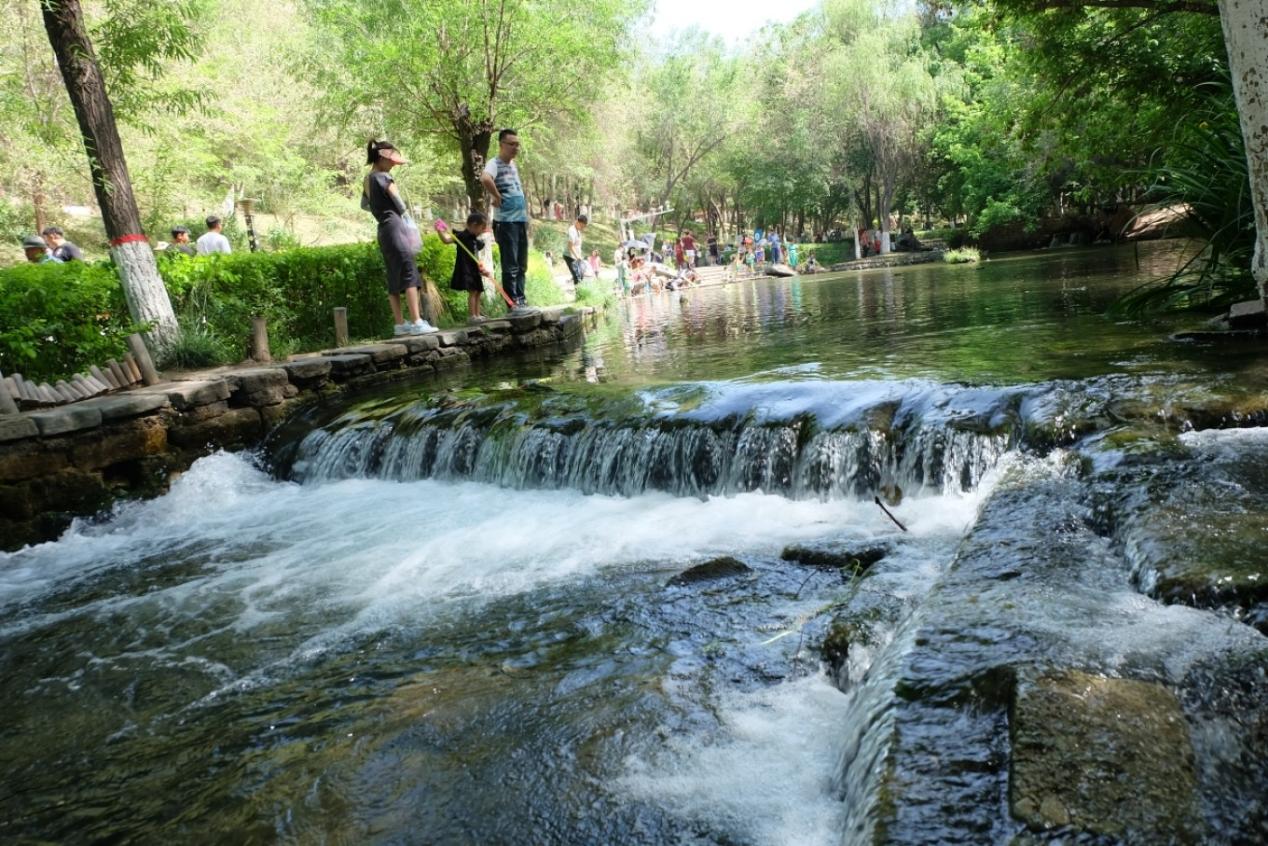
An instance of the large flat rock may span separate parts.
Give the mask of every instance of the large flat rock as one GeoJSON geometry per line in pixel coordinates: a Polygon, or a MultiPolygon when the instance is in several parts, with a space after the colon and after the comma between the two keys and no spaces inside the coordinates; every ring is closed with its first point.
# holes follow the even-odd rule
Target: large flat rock
{"type": "Polygon", "coordinates": [[[1070,826],[1079,831],[1142,843],[1196,843],[1200,840],[1193,750],[1181,705],[1170,690],[1156,683],[1108,677],[1070,670],[1019,679],[1013,708],[1011,806],[1015,816],[1036,830],[1070,826]]]}
{"type": "Polygon", "coordinates": [[[325,355],[331,364],[331,376],[338,378],[344,378],[373,372],[375,368],[372,356],[364,353],[344,353],[340,352],[325,355]]]}
{"type": "Polygon", "coordinates": [[[2,415],[0,419],[0,443],[38,436],[39,430],[35,422],[26,415],[2,415]]]}
{"type": "Polygon", "coordinates": [[[406,345],[394,341],[390,343],[370,344],[352,347],[348,347],[325,352],[322,354],[331,357],[340,355],[359,354],[368,355],[375,364],[384,364],[402,359],[411,352],[406,345]]]}
{"type": "Polygon", "coordinates": [[[299,383],[311,383],[320,381],[329,377],[332,367],[331,363],[327,357],[318,355],[295,359],[278,365],[280,369],[284,370],[290,380],[299,383]]]}
{"type": "Polygon", "coordinates": [[[29,413],[27,417],[37,426],[40,435],[46,437],[98,427],[102,422],[102,412],[97,408],[76,403],[49,410],[29,413]]]}
{"type": "Polygon", "coordinates": [[[393,344],[398,344],[407,348],[411,354],[429,351],[437,349],[441,343],[438,331],[415,336],[403,336],[394,340],[393,344]]]}
{"type": "Polygon", "coordinates": [[[217,379],[173,382],[168,382],[138,389],[132,392],[138,394],[160,394],[166,397],[173,407],[180,411],[229,399],[231,391],[230,384],[222,378],[217,379]]]}
{"type": "Polygon", "coordinates": [[[223,378],[229,383],[231,390],[237,392],[252,393],[267,390],[271,388],[280,388],[287,384],[288,380],[286,370],[277,366],[246,368],[226,371],[223,378]]]}
{"type": "Polygon", "coordinates": [[[121,394],[90,399],[78,404],[82,407],[91,407],[99,409],[103,420],[107,422],[155,413],[169,407],[171,403],[165,394],[155,393],[125,392],[121,394]]]}

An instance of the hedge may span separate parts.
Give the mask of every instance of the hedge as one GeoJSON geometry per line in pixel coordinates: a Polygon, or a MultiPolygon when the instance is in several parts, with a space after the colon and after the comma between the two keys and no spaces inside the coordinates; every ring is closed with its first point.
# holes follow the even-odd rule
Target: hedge
{"type": "MultiPolygon", "coordinates": [[[[385,268],[376,244],[359,244],[198,257],[169,252],[159,255],[159,268],[186,334],[213,341],[217,359],[226,363],[244,358],[253,315],[266,317],[274,356],[329,347],[333,342],[332,308],[347,307],[350,336],[355,339],[384,338],[392,334],[392,316],[385,297],[385,268]]],[[[0,371],[17,371],[34,378],[55,380],[124,353],[126,335],[138,329],[130,320],[112,263],[29,264],[0,271],[0,371]]],[[[456,248],[443,245],[434,233],[427,233],[418,261],[424,276],[435,283],[445,302],[442,325],[466,321],[466,293],[448,289],[456,248]]],[[[563,294],[551,278],[541,254],[533,252],[525,291],[531,304],[550,305],[563,302],[563,294]]],[[[506,311],[500,300],[486,310],[492,316],[506,311]]]]}
{"type": "Polygon", "coordinates": [[[75,262],[64,264],[21,265],[0,270],[0,369],[5,375],[18,372],[32,379],[52,381],[83,370],[90,364],[101,364],[111,358],[121,358],[126,350],[126,336],[138,329],[130,318],[114,268],[109,263],[89,264],[75,262]]]}

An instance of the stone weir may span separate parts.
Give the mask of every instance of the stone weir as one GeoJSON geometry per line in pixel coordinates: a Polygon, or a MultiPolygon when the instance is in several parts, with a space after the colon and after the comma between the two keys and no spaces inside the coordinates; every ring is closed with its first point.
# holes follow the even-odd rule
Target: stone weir
{"type": "Polygon", "coordinates": [[[165,491],[171,478],[202,456],[219,449],[255,446],[278,423],[301,407],[344,393],[460,366],[492,355],[553,345],[576,339],[595,321],[595,309],[555,307],[461,328],[323,351],[272,364],[225,368],[174,375],[160,384],[46,410],[0,416],[0,548],[7,550],[57,538],[74,518],[97,514],[120,498],[153,497],[165,491]]]}

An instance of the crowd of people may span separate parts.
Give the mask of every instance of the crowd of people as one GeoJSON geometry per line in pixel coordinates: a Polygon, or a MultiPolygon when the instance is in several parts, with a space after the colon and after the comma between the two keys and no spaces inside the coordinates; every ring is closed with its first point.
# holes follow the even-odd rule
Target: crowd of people
{"type": "MultiPolygon", "coordinates": [[[[84,261],[83,251],[76,244],[66,239],[63,228],[56,226],[47,226],[38,235],[34,234],[23,239],[22,247],[28,262],[38,264],[84,261]]],[[[227,254],[232,252],[232,247],[227,237],[223,235],[223,222],[218,216],[208,216],[205,221],[208,230],[193,243],[187,226],[175,226],[170,230],[171,242],[160,242],[159,249],[189,255],[227,254]]]]}

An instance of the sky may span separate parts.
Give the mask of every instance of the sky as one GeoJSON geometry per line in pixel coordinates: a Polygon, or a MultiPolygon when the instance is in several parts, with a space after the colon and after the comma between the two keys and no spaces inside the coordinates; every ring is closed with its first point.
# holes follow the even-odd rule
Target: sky
{"type": "Polygon", "coordinates": [[[722,37],[728,45],[734,46],[745,37],[769,21],[786,22],[817,4],[819,0],[655,0],[653,31],[658,37],[671,35],[674,30],[694,26],[722,37]]]}

